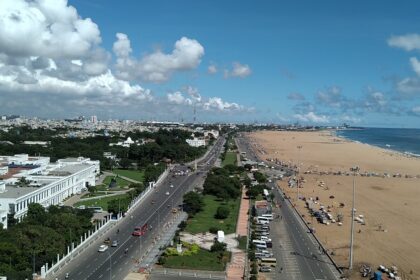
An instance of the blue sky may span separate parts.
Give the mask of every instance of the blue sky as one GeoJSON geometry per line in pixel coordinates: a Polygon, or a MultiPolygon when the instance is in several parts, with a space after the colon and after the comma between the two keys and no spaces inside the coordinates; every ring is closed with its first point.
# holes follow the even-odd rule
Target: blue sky
{"type": "MultiPolygon", "coordinates": [[[[418,15],[420,3],[413,1],[398,3],[393,1],[130,1],[74,0],[32,4],[44,14],[51,26],[56,22],[78,28],[77,19],[82,19],[89,31],[65,45],[57,43],[56,50],[71,45],[88,47],[61,56],[54,50],[43,51],[34,47],[17,51],[0,42],[0,53],[4,54],[3,72],[17,71],[15,79],[25,83],[0,87],[0,101],[6,105],[2,111],[45,117],[64,117],[94,114],[102,118],[124,118],[192,121],[195,106],[198,121],[273,122],[329,125],[346,122],[356,125],[390,127],[420,127],[420,43],[420,22],[418,15]],[[9,61],[17,56],[27,58],[26,65],[37,57],[45,58],[47,70],[17,69],[9,61]],[[62,11],[62,18],[52,17],[46,5],[55,6],[55,15],[62,11]],[[50,85],[45,89],[35,85],[50,85]],[[116,33],[124,34],[117,39],[116,33]]],[[[9,19],[17,10],[28,11],[26,5],[9,4],[0,16],[9,19]]],[[[17,44],[25,42],[0,27],[0,39],[6,38],[17,44]]],[[[48,34],[48,38],[59,35],[42,26],[31,33],[48,34]]],[[[35,28],[25,23],[24,13],[11,26],[22,25],[21,29],[35,28]]],[[[0,76],[0,82],[7,83],[12,78],[0,76]]]]}

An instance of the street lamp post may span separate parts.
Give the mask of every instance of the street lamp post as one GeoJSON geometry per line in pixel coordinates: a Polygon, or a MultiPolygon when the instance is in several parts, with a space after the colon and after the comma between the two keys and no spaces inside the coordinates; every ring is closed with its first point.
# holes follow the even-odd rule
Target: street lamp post
{"type": "Polygon", "coordinates": [[[298,173],[297,180],[297,198],[296,203],[298,203],[299,199],[299,181],[300,165],[300,152],[302,148],[302,147],[300,144],[298,147],[297,145],[298,151],[298,162],[297,175],[298,173]]]}
{"type": "Polygon", "coordinates": [[[352,216],[351,227],[350,247],[349,264],[349,270],[352,270],[353,268],[353,254],[354,234],[354,229],[355,209],[355,179],[356,173],[361,169],[357,166],[350,168],[350,172],[351,170],[353,173],[353,190],[352,209],[352,213],[351,218],[352,216]]]}

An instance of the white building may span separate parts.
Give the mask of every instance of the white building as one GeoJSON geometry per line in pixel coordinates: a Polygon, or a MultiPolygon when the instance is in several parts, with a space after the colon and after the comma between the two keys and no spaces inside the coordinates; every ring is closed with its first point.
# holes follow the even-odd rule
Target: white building
{"type": "Polygon", "coordinates": [[[219,131],[215,130],[210,130],[208,131],[204,131],[204,136],[206,137],[210,137],[211,134],[216,140],[219,136],[219,131]]]}
{"type": "Polygon", "coordinates": [[[195,147],[205,146],[206,144],[206,143],[205,139],[195,138],[193,139],[186,139],[186,141],[190,146],[195,147]]]}
{"type": "Polygon", "coordinates": [[[109,146],[116,146],[129,147],[134,144],[137,145],[143,145],[144,143],[144,141],[142,140],[138,141],[140,140],[133,141],[130,136],[125,141],[121,141],[116,143],[110,143],[109,146]]]}
{"type": "Polygon", "coordinates": [[[7,214],[13,214],[16,219],[20,221],[26,214],[30,203],[39,203],[45,207],[58,204],[71,195],[79,193],[87,188],[88,185],[95,185],[95,178],[99,173],[99,161],[91,161],[90,159],[81,157],[64,159],[59,160],[55,163],[49,163],[49,157],[30,157],[27,155],[17,155],[8,157],[0,157],[0,165],[5,166],[6,163],[9,171],[4,174],[0,175],[0,221],[5,229],[7,226],[7,214]]]}

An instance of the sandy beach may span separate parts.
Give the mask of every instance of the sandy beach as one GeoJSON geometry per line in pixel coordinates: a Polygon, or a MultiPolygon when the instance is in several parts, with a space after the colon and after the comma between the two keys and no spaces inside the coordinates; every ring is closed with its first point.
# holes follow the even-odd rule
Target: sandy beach
{"type": "MultiPolygon", "coordinates": [[[[298,166],[304,180],[299,192],[305,199],[319,197],[318,204],[330,209],[329,213],[336,218],[340,213],[343,217],[343,225],[339,227],[338,223],[321,224],[310,216],[302,198],[297,203],[297,207],[308,223],[312,224],[318,237],[329,252],[333,251],[336,262],[343,267],[348,267],[353,175],[349,174],[349,169],[356,165],[360,167],[359,175],[354,177],[356,182],[356,203],[357,215],[363,215],[364,225],[355,222],[355,238],[354,267],[357,272],[360,264],[367,263],[376,268],[380,263],[387,266],[396,265],[404,279],[420,279],[420,159],[408,157],[398,153],[364,144],[349,141],[335,137],[330,131],[302,132],[261,131],[247,135],[255,150],[262,160],[277,159],[287,164],[298,166]]],[[[279,186],[296,203],[297,187],[290,188],[286,179],[278,182],[279,186]]],[[[358,272],[351,279],[359,279],[358,272]]]]}

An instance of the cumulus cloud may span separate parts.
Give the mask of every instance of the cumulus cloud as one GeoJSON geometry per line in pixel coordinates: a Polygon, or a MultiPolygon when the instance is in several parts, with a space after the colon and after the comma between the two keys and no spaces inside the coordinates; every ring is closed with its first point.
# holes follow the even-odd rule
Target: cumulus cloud
{"type": "Polygon", "coordinates": [[[318,91],[316,95],[316,99],[320,104],[336,108],[342,108],[347,106],[347,101],[348,101],[342,94],[341,88],[337,86],[331,86],[324,90],[320,91],[318,91]]]}
{"type": "Polygon", "coordinates": [[[200,64],[202,56],[204,55],[204,48],[198,41],[184,37],[175,42],[174,47],[171,53],[167,54],[159,50],[144,56],[140,59],[137,59],[131,56],[131,43],[127,35],[122,33],[117,33],[117,39],[114,43],[113,50],[117,60],[115,67],[117,71],[116,74],[119,78],[130,80],[139,80],[157,83],[167,81],[175,71],[185,71],[194,69],[200,64]]]}
{"type": "Polygon", "coordinates": [[[53,58],[71,58],[86,57],[92,49],[96,47],[101,41],[100,33],[97,25],[90,18],[83,19],[78,15],[76,9],[71,6],[67,6],[67,1],[63,0],[28,1],[20,0],[1,0],[0,5],[0,50],[4,53],[14,56],[41,56],[53,58]]]}
{"type": "Polygon", "coordinates": [[[182,105],[192,107],[194,106],[196,109],[210,112],[214,111],[223,113],[242,112],[251,112],[255,109],[246,107],[237,103],[224,101],[221,97],[212,97],[206,98],[201,96],[196,88],[189,86],[184,89],[184,92],[178,91],[172,92],[167,94],[167,99],[169,103],[177,105],[182,105]]]}
{"type": "Polygon", "coordinates": [[[305,100],[305,97],[301,94],[297,92],[291,92],[293,93],[289,93],[287,97],[290,100],[297,100],[301,101],[305,100]]]}
{"type": "Polygon", "coordinates": [[[365,97],[362,104],[364,108],[365,109],[369,111],[378,112],[388,111],[387,104],[388,106],[388,102],[385,96],[382,92],[373,89],[369,89],[369,90],[365,97]]]}
{"type": "Polygon", "coordinates": [[[418,34],[408,34],[404,35],[396,36],[391,36],[387,41],[389,46],[394,47],[401,48],[407,51],[418,50],[420,50],[420,35],[418,34]]]}
{"type": "Polygon", "coordinates": [[[90,113],[106,117],[125,118],[133,118],[146,117],[156,119],[171,119],[173,112],[185,113],[195,105],[212,117],[217,118],[223,115],[213,113],[250,112],[251,109],[233,102],[228,102],[219,97],[202,97],[197,88],[188,85],[178,92],[171,92],[164,96],[154,94],[148,89],[141,86],[138,81],[162,82],[168,80],[175,72],[191,70],[198,66],[204,53],[204,47],[196,40],[183,37],[174,43],[173,50],[168,53],[158,50],[138,58],[132,56],[133,52],[129,38],[126,34],[118,33],[112,51],[115,56],[115,65],[110,69],[112,62],[111,54],[101,46],[101,38],[98,26],[90,18],[82,18],[74,7],[68,5],[66,0],[0,0],[0,102],[3,113],[32,115],[47,117],[59,117],[90,113]]]}
{"type": "Polygon", "coordinates": [[[213,64],[212,64],[208,66],[207,72],[210,74],[216,74],[218,71],[217,66],[213,64]]]}
{"type": "Polygon", "coordinates": [[[294,117],[296,119],[299,121],[306,123],[310,123],[323,124],[328,123],[330,120],[328,116],[324,115],[318,115],[314,112],[309,112],[305,114],[295,114],[294,117]]]}
{"type": "Polygon", "coordinates": [[[410,63],[414,72],[419,76],[420,76],[420,63],[417,59],[416,57],[411,57],[410,59],[410,63]]]}
{"type": "Polygon", "coordinates": [[[411,112],[411,114],[418,116],[420,116],[420,106],[416,106],[412,108],[410,112],[411,112]]]}
{"type": "Polygon", "coordinates": [[[179,105],[181,104],[192,105],[192,101],[188,98],[184,97],[182,93],[178,91],[177,92],[169,93],[167,95],[168,100],[171,104],[172,103],[179,105]]]}
{"type": "Polygon", "coordinates": [[[202,98],[197,88],[191,86],[187,86],[185,89],[186,92],[191,98],[197,102],[200,102],[202,98]]]}
{"type": "Polygon", "coordinates": [[[227,78],[233,77],[244,78],[250,75],[251,75],[252,72],[250,67],[246,64],[242,64],[238,62],[234,62],[233,64],[232,62],[232,68],[231,70],[225,69],[224,73],[224,77],[227,78]]]}

